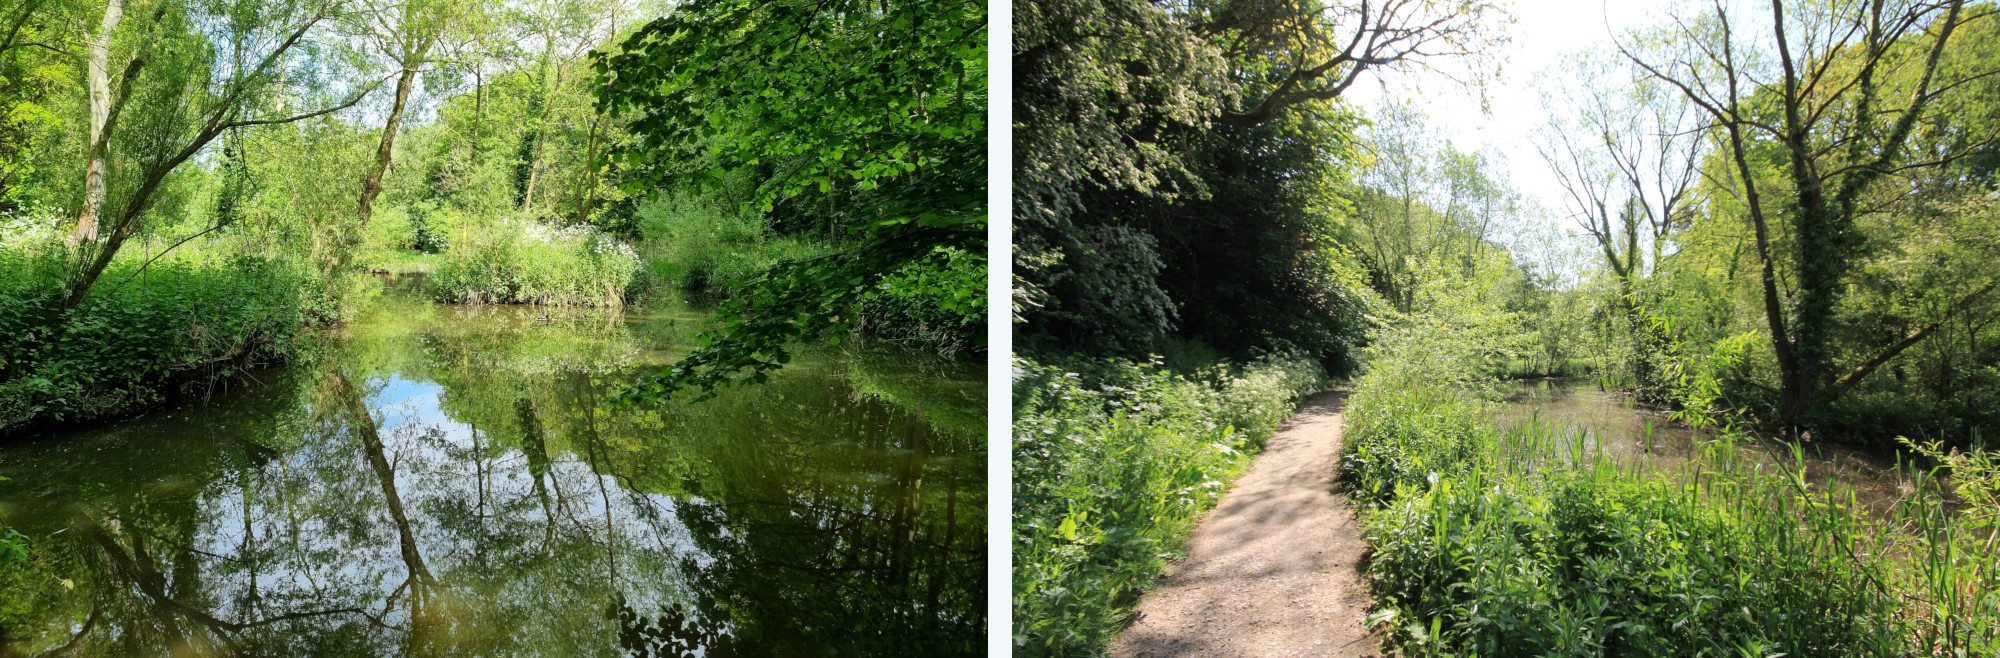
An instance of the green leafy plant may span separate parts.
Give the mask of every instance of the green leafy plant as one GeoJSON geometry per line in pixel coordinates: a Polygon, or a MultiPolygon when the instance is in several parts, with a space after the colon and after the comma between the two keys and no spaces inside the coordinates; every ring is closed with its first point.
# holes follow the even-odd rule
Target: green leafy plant
{"type": "Polygon", "coordinates": [[[455,245],[425,282],[431,295],[441,301],[464,303],[515,303],[576,306],[615,306],[623,304],[641,262],[630,246],[588,226],[554,229],[526,219],[506,219],[489,228],[491,234],[473,242],[455,245]]]}
{"type": "Polygon", "coordinates": [[[610,159],[641,173],[627,182],[633,192],[663,185],[676,190],[716,189],[746,170],[766,173],[742,206],[767,213],[805,199],[849,202],[849,224],[829,236],[840,248],[813,258],[779,262],[742,286],[719,308],[717,329],[703,334],[703,345],[670,369],[620,395],[627,400],[661,398],[689,389],[704,397],[734,380],[761,381],[790,360],[789,342],[822,339],[836,343],[858,330],[861,304],[882,281],[943,248],[983,254],[985,169],[984,139],[985,5],[976,2],[914,3],[698,0],[644,26],[598,61],[600,109],[627,121],[636,141],[611,153],[610,159]]]}
{"type": "Polygon", "coordinates": [[[1315,363],[1299,358],[1269,358],[1237,367],[1215,365],[1191,376],[1175,375],[1155,365],[1113,360],[1050,365],[1023,359],[1015,363],[1013,636],[1017,656],[1095,655],[1126,619],[1129,606],[1179,549],[1179,544],[1249,463],[1252,456],[1304,395],[1321,389],[1325,376],[1315,363]]]}

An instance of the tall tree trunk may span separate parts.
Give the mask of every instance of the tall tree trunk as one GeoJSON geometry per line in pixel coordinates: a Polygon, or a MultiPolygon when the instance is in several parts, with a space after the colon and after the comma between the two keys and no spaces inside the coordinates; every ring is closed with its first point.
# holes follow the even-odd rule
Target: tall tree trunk
{"type": "Polygon", "coordinates": [[[475,112],[473,132],[472,157],[472,163],[475,169],[481,163],[484,149],[483,104],[484,90],[482,65],[474,67],[475,81],[475,112]]]}
{"type": "Polygon", "coordinates": [[[561,72],[559,67],[554,70],[554,85],[550,84],[552,52],[554,48],[554,37],[550,36],[545,49],[541,67],[542,103],[535,127],[535,135],[521,210],[525,212],[532,207],[535,189],[538,183],[543,158],[548,119],[561,83],[561,72]]]}
{"type": "Polygon", "coordinates": [[[536,135],[529,166],[529,173],[524,192],[523,202],[521,210],[525,212],[531,208],[534,201],[534,194],[538,181],[543,158],[545,130],[538,130],[536,135]]]}
{"type": "Polygon", "coordinates": [[[596,159],[600,128],[603,122],[602,117],[594,116],[591,123],[591,127],[587,141],[586,157],[577,195],[577,213],[575,221],[579,223],[587,222],[594,203],[597,178],[597,168],[596,159]]]}
{"type": "Polygon", "coordinates": [[[372,215],[373,204],[381,191],[381,181],[393,158],[393,145],[399,129],[399,125],[418,74],[415,62],[421,60],[422,54],[420,50],[417,57],[404,67],[398,80],[395,99],[378,147],[375,165],[365,179],[358,209],[359,231],[364,234],[372,215]]]}
{"type": "Polygon", "coordinates": [[[97,239],[99,219],[107,195],[105,179],[107,166],[108,126],[111,104],[108,73],[110,44],[116,28],[122,19],[124,0],[109,0],[98,32],[89,46],[89,60],[87,68],[90,121],[88,129],[87,157],[88,161],[85,176],[85,197],[70,241],[73,246],[91,243],[97,239]]]}

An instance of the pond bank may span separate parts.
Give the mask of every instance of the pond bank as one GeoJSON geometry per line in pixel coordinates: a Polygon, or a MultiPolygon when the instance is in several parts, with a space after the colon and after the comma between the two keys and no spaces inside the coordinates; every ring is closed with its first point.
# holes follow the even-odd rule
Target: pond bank
{"type": "Polygon", "coordinates": [[[707,315],[684,307],[589,309],[444,305],[393,287],[347,326],[325,332],[312,355],[215,399],[0,448],[0,511],[29,539],[32,562],[0,569],[0,655],[32,655],[73,642],[99,651],[221,655],[511,654],[558,646],[574,656],[681,650],[790,657],[828,646],[844,654],[978,655],[984,635],[984,447],[980,369],[899,352],[856,351],[807,354],[765,386],[734,388],[709,402],[610,407],[604,400],[636,378],[685,354],[707,315]]]}
{"type": "MultiPolygon", "coordinates": [[[[1645,459],[1653,469],[1665,472],[1681,472],[1704,444],[1718,438],[1670,420],[1666,413],[1641,405],[1632,396],[1600,390],[1592,381],[1574,379],[1545,379],[1507,383],[1501,389],[1503,403],[1489,415],[1489,421],[1502,430],[1519,423],[1540,422],[1559,427],[1589,431],[1591,446],[1600,445],[1612,459],[1645,459]]],[[[1908,473],[1897,469],[1892,457],[1846,446],[1821,442],[1805,444],[1799,456],[1809,482],[1819,484],[1832,481],[1854,490],[1860,502],[1883,514],[1915,486],[1908,473]]],[[[1779,442],[1762,440],[1734,445],[1738,453],[1769,469],[1778,467],[1793,468],[1793,455],[1779,442]]]]}

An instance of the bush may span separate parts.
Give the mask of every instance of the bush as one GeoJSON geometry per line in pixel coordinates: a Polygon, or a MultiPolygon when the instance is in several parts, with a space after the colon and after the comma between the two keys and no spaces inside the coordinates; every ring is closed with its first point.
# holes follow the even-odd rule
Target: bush
{"type": "Polygon", "coordinates": [[[1341,484],[1356,501],[1369,506],[1383,506],[1397,499],[1421,494],[1441,478],[1460,477],[1490,440],[1491,432],[1477,415],[1476,401],[1456,391],[1436,386],[1387,387],[1366,385],[1365,379],[1350,399],[1345,415],[1342,450],[1339,461],[1341,484]]]}
{"type": "Polygon", "coordinates": [[[427,280],[427,289],[437,301],[456,303],[510,303],[581,306],[622,306],[640,263],[631,247],[590,227],[551,228],[530,220],[509,218],[496,223],[468,244],[455,244],[427,280]]]}
{"type": "Polygon", "coordinates": [[[115,260],[80,307],[65,314],[57,309],[61,290],[56,257],[0,246],[0,432],[56,421],[86,421],[131,413],[181,395],[200,391],[247,368],[287,358],[303,321],[307,273],[292,264],[249,256],[214,262],[194,253],[155,262],[141,273],[137,261],[115,260]]]}
{"type": "Polygon", "coordinates": [[[1127,607],[1175,554],[1186,534],[1245,468],[1251,457],[1302,397],[1322,388],[1323,374],[1315,363],[1302,358],[1270,358],[1238,368],[1215,367],[1185,378],[1152,366],[1120,361],[1084,363],[1067,369],[1023,359],[1016,361],[1014,443],[1014,642],[1020,656],[1095,655],[1124,622],[1127,607]]]}
{"type": "Polygon", "coordinates": [[[780,261],[804,259],[822,254],[825,250],[803,239],[775,235],[762,214],[747,210],[723,210],[722,202],[671,196],[642,205],[637,212],[646,264],[644,276],[648,285],[678,288],[685,291],[725,296],[780,261]]]}
{"type": "Polygon", "coordinates": [[[861,303],[862,331],[889,341],[917,345],[948,355],[984,345],[987,318],[986,301],[987,265],[983,254],[943,246],[929,256],[885,277],[861,303]]]}

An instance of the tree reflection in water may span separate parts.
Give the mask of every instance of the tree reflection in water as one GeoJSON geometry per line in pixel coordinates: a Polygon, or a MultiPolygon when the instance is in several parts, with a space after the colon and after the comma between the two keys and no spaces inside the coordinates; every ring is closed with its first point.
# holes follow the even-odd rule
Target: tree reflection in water
{"type": "Polygon", "coordinates": [[[322,358],[263,376],[267,385],[206,404],[0,450],[0,508],[34,542],[35,562],[0,570],[0,655],[605,655],[672,656],[968,655],[979,651],[984,632],[984,393],[977,370],[905,357],[849,354],[801,363],[763,387],[737,389],[706,403],[613,409],[599,403],[648,368],[671,360],[702,318],[686,310],[639,319],[579,311],[539,326],[525,309],[449,307],[393,296],[331,341],[322,358]]]}

